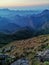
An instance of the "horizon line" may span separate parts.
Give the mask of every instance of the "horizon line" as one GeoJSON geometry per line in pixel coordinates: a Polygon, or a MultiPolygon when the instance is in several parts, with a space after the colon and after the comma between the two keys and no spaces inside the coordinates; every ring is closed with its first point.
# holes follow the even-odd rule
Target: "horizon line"
{"type": "Polygon", "coordinates": [[[34,7],[45,6],[49,6],[49,3],[45,4],[38,4],[34,5],[30,4],[32,5],[28,5],[18,6],[9,6],[11,5],[7,6],[0,6],[0,8],[8,8],[11,7],[11,8],[15,7],[13,8],[18,7],[34,7]]]}

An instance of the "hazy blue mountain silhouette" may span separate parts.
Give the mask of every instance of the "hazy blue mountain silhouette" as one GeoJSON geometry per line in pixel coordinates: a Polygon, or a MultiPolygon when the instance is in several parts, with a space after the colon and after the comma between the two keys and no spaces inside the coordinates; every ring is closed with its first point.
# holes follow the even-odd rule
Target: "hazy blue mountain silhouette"
{"type": "Polygon", "coordinates": [[[17,29],[21,27],[20,26],[14,23],[10,23],[10,20],[6,18],[0,17],[0,32],[4,32],[9,33],[16,32],[14,31],[19,30],[17,29]]]}
{"type": "Polygon", "coordinates": [[[47,22],[49,22],[49,10],[44,10],[43,12],[38,14],[34,16],[32,15],[31,17],[34,25],[36,29],[38,29],[42,28],[43,25],[47,22]]]}
{"type": "MultiPolygon", "coordinates": [[[[18,11],[17,12],[12,10],[12,12],[10,10],[7,9],[7,10],[5,10],[3,9],[3,13],[2,10],[0,10],[0,44],[4,45],[4,44],[6,44],[12,41],[11,41],[18,40],[18,39],[26,39],[26,38],[29,38],[34,36],[41,35],[41,34],[49,34],[49,10],[45,10],[37,14],[28,14],[28,15],[26,14],[25,15],[20,15],[20,13],[23,13],[19,11],[19,14],[16,14],[18,11]],[[4,13],[6,11],[6,15],[4,13]],[[8,13],[8,16],[7,13],[8,13]],[[1,13],[2,12],[2,13],[1,13]],[[1,15],[2,14],[2,15],[1,15]]],[[[26,11],[25,11],[26,12],[26,11]]]]}
{"type": "MultiPolygon", "coordinates": [[[[9,33],[16,32],[20,30],[23,31],[20,29],[25,28],[27,27],[32,29],[36,31],[46,29],[48,24],[49,24],[49,10],[45,10],[40,13],[36,14],[25,15],[21,16],[22,15],[18,15],[14,14],[16,15],[10,14],[8,13],[9,15],[9,17],[0,16],[0,32],[4,32],[9,33]],[[45,27],[45,28],[44,29],[44,27],[45,27]]],[[[3,11],[3,12],[6,11],[6,14],[8,12],[13,13],[15,13],[19,12],[20,13],[22,12],[20,11],[16,11],[18,12],[11,10],[13,11],[11,11],[8,9],[3,9],[1,10],[0,11],[4,10],[3,11]]],[[[26,12],[25,10],[24,12],[26,12]]],[[[32,12],[32,11],[31,10],[31,12],[32,12]]],[[[48,27],[49,29],[49,26],[48,27]]]]}

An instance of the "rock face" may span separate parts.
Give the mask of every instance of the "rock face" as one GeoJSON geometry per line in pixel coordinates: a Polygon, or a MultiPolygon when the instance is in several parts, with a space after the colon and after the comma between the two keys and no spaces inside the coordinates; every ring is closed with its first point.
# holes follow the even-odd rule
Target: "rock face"
{"type": "Polygon", "coordinates": [[[49,61],[49,49],[45,50],[41,52],[38,52],[36,56],[38,60],[42,62],[47,61],[49,61]]]}
{"type": "Polygon", "coordinates": [[[12,65],[29,65],[29,63],[27,59],[22,58],[18,60],[11,64],[12,65]]]}

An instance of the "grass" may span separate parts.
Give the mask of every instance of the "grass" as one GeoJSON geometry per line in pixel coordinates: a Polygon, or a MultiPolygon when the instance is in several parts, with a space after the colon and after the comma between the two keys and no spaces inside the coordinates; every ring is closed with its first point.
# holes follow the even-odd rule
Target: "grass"
{"type": "Polygon", "coordinates": [[[18,59],[22,57],[24,57],[28,59],[29,60],[29,64],[32,65],[42,65],[40,64],[45,65],[46,65],[46,63],[42,63],[35,58],[36,53],[39,51],[40,51],[44,50],[48,48],[49,50],[49,35],[39,35],[41,36],[34,37],[29,39],[16,41],[10,43],[1,48],[1,50],[10,48],[10,51],[6,52],[2,52],[5,54],[8,54],[10,56],[15,56],[16,59],[18,59]],[[13,46],[14,48],[11,50],[11,49],[13,46]]]}

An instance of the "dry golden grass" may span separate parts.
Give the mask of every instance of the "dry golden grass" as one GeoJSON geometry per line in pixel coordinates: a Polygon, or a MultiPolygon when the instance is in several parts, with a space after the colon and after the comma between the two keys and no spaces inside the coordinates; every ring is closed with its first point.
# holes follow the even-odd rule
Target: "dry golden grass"
{"type": "Polygon", "coordinates": [[[10,43],[2,48],[2,49],[7,48],[14,46],[15,48],[9,52],[5,52],[8,53],[10,55],[15,55],[17,53],[19,55],[23,54],[24,51],[31,51],[32,48],[32,51],[42,44],[46,44],[44,43],[47,42],[49,42],[49,35],[42,35],[40,36],[39,36],[32,38],[24,40],[15,41],[10,43]],[[48,41],[46,41],[46,40],[47,40],[48,41]]]}
{"type": "Polygon", "coordinates": [[[8,44],[2,48],[1,47],[2,51],[4,49],[9,49],[10,47],[10,51],[4,53],[4,54],[8,54],[10,56],[15,56],[15,58],[19,58],[23,56],[27,57],[29,60],[29,64],[32,65],[32,62],[34,62],[34,59],[31,58],[35,58],[34,57],[38,50],[41,50],[41,46],[43,45],[47,45],[48,44],[49,46],[49,35],[41,35],[39,36],[28,39],[22,40],[17,41],[17,40],[8,44]],[[11,47],[13,47],[15,48],[11,50],[11,47]],[[26,54],[27,54],[27,55],[26,56],[26,54]]]}

